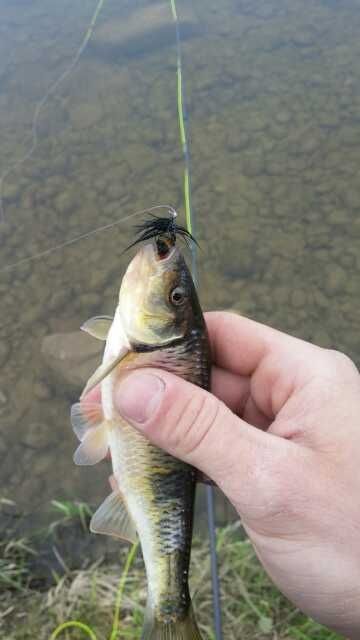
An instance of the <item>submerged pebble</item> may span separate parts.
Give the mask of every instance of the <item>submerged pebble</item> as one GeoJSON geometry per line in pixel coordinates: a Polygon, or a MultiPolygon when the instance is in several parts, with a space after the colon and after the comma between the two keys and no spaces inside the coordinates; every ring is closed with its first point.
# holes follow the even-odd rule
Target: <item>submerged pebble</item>
{"type": "Polygon", "coordinates": [[[0,341],[0,368],[4,366],[8,361],[11,352],[11,348],[8,340],[2,339],[0,341]]]}
{"type": "Polygon", "coordinates": [[[4,406],[7,403],[8,399],[6,394],[0,389],[0,406],[4,406]]]}
{"type": "Polygon", "coordinates": [[[36,449],[42,448],[46,446],[52,442],[52,438],[51,429],[47,425],[37,422],[29,423],[26,430],[22,435],[21,439],[22,443],[29,447],[36,449]]]}
{"type": "MultiPolygon", "coordinates": [[[[196,232],[202,248],[199,254],[201,296],[205,307],[237,308],[243,313],[326,346],[342,346],[358,362],[358,287],[360,223],[359,168],[360,164],[358,39],[360,16],[345,3],[314,1],[305,13],[303,3],[241,0],[221,9],[219,3],[210,3],[204,38],[197,38],[199,23],[195,6],[183,11],[181,18],[189,25],[184,74],[189,111],[196,232]]],[[[98,24],[86,56],[49,103],[40,120],[40,143],[32,158],[4,181],[5,221],[0,223],[1,267],[154,204],[170,202],[183,214],[183,169],[176,113],[176,60],[171,12],[162,2],[142,9],[126,3],[132,21],[119,19],[120,5],[109,6],[98,24]],[[134,50],[125,49],[131,40],[134,50]]],[[[34,424],[29,443],[61,441],[69,450],[62,469],[74,472],[71,457],[73,442],[68,420],[68,405],[98,362],[103,345],[76,330],[89,315],[113,312],[117,288],[129,254],[120,255],[132,238],[135,219],[16,270],[0,272],[0,291],[3,311],[0,332],[0,368],[7,366],[0,392],[0,411],[13,416],[12,433],[23,436],[30,424],[34,424]],[[38,412],[45,412],[54,408],[50,429],[39,427],[38,412]]],[[[35,105],[74,49],[75,35],[84,32],[85,13],[72,12],[64,17],[63,36],[54,43],[54,57],[39,59],[42,35],[32,20],[15,48],[3,38],[0,46],[14,52],[11,73],[5,72],[0,101],[3,169],[24,154],[35,105]]],[[[58,466],[49,464],[47,490],[52,497],[57,484],[58,466]]],[[[44,486],[43,479],[37,485],[27,482],[26,497],[30,500],[44,486]]],[[[19,488],[13,494],[23,495],[23,470],[10,473],[19,488]]],[[[57,35],[59,20],[47,13],[46,18],[57,35]]],[[[79,481],[79,492],[96,491],[79,481]]],[[[21,454],[10,450],[11,461],[21,454]]],[[[48,459],[55,462],[56,446],[48,459]]],[[[29,12],[33,3],[22,3],[29,12]]]]}
{"type": "Polygon", "coordinates": [[[39,399],[40,400],[47,400],[51,398],[51,390],[47,384],[43,381],[37,381],[33,386],[33,391],[35,398],[39,399]]]}

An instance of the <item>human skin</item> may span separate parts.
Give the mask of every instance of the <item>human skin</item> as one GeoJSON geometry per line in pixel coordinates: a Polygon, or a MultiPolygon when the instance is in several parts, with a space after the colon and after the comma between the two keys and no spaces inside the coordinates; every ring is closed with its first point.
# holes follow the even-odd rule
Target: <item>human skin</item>
{"type": "Polygon", "coordinates": [[[199,469],[216,483],[235,507],[265,569],[279,589],[300,609],[320,622],[351,639],[360,638],[360,375],[352,361],[340,352],[323,349],[232,313],[210,312],[206,316],[213,357],[211,394],[163,370],[149,369],[132,372],[119,382],[114,392],[119,413],[154,443],[199,469]]]}

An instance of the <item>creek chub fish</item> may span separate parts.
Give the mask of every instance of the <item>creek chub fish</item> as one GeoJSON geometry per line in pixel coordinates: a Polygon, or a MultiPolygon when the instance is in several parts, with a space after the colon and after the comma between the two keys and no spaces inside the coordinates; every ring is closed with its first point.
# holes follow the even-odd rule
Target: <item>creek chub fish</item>
{"type": "Polygon", "coordinates": [[[113,493],[105,499],[92,518],[90,527],[92,531],[134,541],[140,539],[148,582],[148,597],[142,639],[147,640],[202,640],[193,614],[188,585],[188,575],[191,545],[196,474],[194,469],[153,445],[120,417],[115,408],[113,399],[114,385],[120,377],[135,368],[153,366],[163,368],[205,388],[209,388],[210,352],[205,323],[191,275],[180,250],[176,245],[176,235],[187,235],[186,231],[175,227],[175,222],[164,218],[154,218],[142,225],[139,241],[147,240],[130,263],[121,283],[119,301],[114,318],[99,317],[88,320],[82,328],[93,336],[106,341],[102,363],[87,383],[80,402],[72,407],[72,425],[81,442],[73,458],[79,465],[94,464],[104,458],[110,448],[115,481],[113,493]],[[101,383],[101,405],[88,400],[95,394],[87,393],[101,383]]]}

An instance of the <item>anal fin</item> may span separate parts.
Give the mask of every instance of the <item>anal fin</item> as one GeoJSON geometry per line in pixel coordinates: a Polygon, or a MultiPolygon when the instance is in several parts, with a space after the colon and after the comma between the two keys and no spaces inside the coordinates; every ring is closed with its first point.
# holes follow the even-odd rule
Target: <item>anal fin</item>
{"type": "Polygon", "coordinates": [[[75,452],[73,458],[76,465],[93,465],[101,461],[106,457],[108,449],[108,442],[106,430],[106,422],[97,427],[95,427],[88,431],[75,452]]]}
{"type": "Polygon", "coordinates": [[[95,533],[113,536],[126,540],[133,543],[137,542],[137,535],[135,525],[124,503],[120,491],[113,491],[104,501],[97,510],[93,516],[90,523],[90,530],[95,533]]]}

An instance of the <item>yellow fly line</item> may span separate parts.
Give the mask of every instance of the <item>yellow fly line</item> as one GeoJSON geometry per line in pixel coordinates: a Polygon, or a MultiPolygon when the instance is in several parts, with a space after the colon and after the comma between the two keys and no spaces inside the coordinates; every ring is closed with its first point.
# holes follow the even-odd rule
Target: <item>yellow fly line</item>
{"type": "Polygon", "coordinates": [[[193,235],[193,215],[191,203],[190,175],[190,171],[189,167],[190,161],[185,122],[185,108],[183,96],[182,61],[181,55],[179,22],[176,7],[175,0],[170,0],[172,15],[174,20],[176,31],[177,55],[177,96],[178,118],[180,138],[184,159],[184,197],[186,224],[188,231],[193,235]]]}

